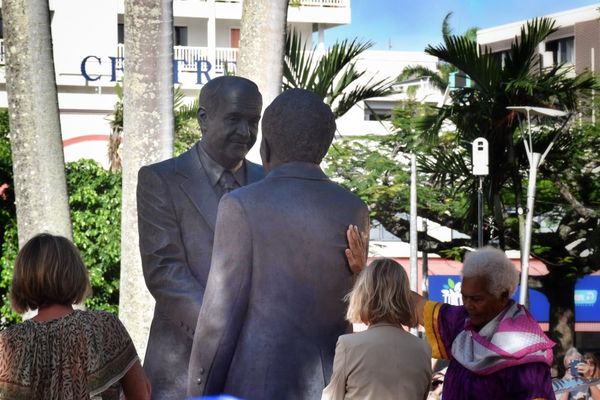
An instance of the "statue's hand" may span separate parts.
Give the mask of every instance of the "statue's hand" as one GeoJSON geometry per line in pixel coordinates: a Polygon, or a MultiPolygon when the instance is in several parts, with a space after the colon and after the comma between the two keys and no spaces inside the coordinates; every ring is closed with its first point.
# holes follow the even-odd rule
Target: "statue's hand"
{"type": "Polygon", "coordinates": [[[353,225],[350,225],[347,230],[346,234],[348,242],[349,248],[346,249],[345,252],[351,271],[356,274],[360,272],[366,265],[367,260],[368,238],[366,234],[360,232],[357,226],[353,225]]]}

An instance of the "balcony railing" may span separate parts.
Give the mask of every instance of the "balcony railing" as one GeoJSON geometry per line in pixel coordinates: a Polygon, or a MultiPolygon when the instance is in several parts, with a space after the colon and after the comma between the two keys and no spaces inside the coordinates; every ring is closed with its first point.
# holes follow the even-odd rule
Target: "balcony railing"
{"type": "MultiPolygon", "coordinates": [[[[214,62],[209,59],[209,51],[208,47],[180,46],[174,46],[174,59],[179,61],[179,70],[186,72],[196,72],[198,67],[198,61],[211,62],[212,71],[218,74],[222,74],[226,72],[231,73],[235,72],[238,56],[239,49],[235,48],[216,47],[215,52],[215,60],[214,62]]],[[[125,58],[124,44],[118,44],[117,49],[117,57],[125,58]]],[[[201,66],[201,68],[206,68],[206,66],[201,66]]]]}
{"type": "MultiPolygon", "coordinates": [[[[295,1],[293,0],[289,2],[291,7],[299,6],[320,7],[347,7],[350,0],[297,0],[295,1]]],[[[242,3],[244,0],[215,0],[216,3],[242,3]]],[[[207,2],[207,0],[182,0],[185,1],[194,1],[207,2]]]]}

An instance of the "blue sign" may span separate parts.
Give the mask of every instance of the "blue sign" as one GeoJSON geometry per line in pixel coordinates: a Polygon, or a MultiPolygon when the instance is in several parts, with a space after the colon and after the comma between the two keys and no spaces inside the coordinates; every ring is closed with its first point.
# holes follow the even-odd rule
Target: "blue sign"
{"type": "Polygon", "coordinates": [[[578,280],[575,289],[575,320],[578,322],[600,322],[600,303],[598,293],[600,290],[600,276],[595,275],[593,276],[588,275],[578,280]]]}
{"type": "MultiPolygon", "coordinates": [[[[598,296],[600,289],[600,276],[586,276],[579,279],[575,287],[574,299],[575,301],[575,322],[600,322],[600,302],[598,296]]],[[[429,277],[429,296],[430,300],[442,302],[454,305],[462,305],[461,286],[461,277],[458,275],[435,275],[429,277]]],[[[538,291],[530,288],[528,292],[529,306],[529,310],[535,319],[539,322],[549,322],[549,303],[545,295],[538,291]]],[[[519,286],[512,298],[518,301],[519,286]]]]}

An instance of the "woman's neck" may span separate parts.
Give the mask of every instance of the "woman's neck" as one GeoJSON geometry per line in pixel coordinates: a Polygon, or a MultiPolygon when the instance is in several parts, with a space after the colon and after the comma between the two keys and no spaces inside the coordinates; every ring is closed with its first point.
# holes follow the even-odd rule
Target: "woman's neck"
{"type": "Polygon", "coordinates": [[[54,304],[49,305],[44,305],[39,307],[37,315],[32,318],[34,320],[40,322],[50,321],[56,319],[57,319],[72,313],[74,308],[70,305],[54,304]]]}

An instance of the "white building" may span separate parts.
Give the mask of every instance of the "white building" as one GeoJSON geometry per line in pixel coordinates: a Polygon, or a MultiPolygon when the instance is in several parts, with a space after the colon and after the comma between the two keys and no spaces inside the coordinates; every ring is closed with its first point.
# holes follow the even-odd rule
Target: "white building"
{"type": "MultiPolygon", "coordinates": [[[[544,16],[554,20],[558,29],[539,45],[538,51],[541,56],[543,67],[549,67],[563,63],[567,66],[574,66],[573,72],[579,73],[586,69],[593,71],[598,71],[600,67],[600,55],[594,55],[597,48],[600,52],[600,11],[600,3],[592,5],[551,14],[544,16]]],[[[490,48],[502,62],[504,55],[509,49],[515,38],[519,36],[521,28],[528,21],[523,20],[477,31],[477,42],[490,48]]]]}
{"type": "MultiPolygon", "coordinates": [[[[54,58],[60,115],[65,155],[67,161],[83,158],[92,158],[107,164],[107,146],[110,128],[107,118],[112,112],[117,99],[115,85],[123,76],[123,61],[126,51],[123,47],[124,0],[50,0],[51,24],[54,58]]],[[[201,86],[206,80],[223,74],[226,68],[234,71],[238,53],[242,8],[242,0],[174,0],[174,44],[176,80],[189,98],[196,97],[201,86]]],[[[288,11],[289,27],[299,32],[312,45],[313,32],[319,45],[323,48],[324,30],[335,26],[350,23],[351,14],[350,0],[299,0],[293,2],[288,11]]],[[[0,107],[7,108],[3,41],[0,35],[0,107]]]]}
{"type": "MultiPolygon", "coordinates": [[[[437,104],[441,99],[443,94],[426,79],[416,79],[394,86],[395,93],[384,98],[374,98],[359,103],[336,121],[340,135],[386,134],[391,127],[389,120],[392,110],[399,102],[409,98],[409,87],[414,87],[413,100],[437,104]]],[[[421,52],[381,51],[370,50],[361,54],[356,64],[358,70],[363,70],[367,71],[360,82],[365,82],[371,78],[375,80],[388,79],[395,81],[407,66],[420,66],[425,67],[433,71],[437,71],[437,58],[421,52]]]]}

